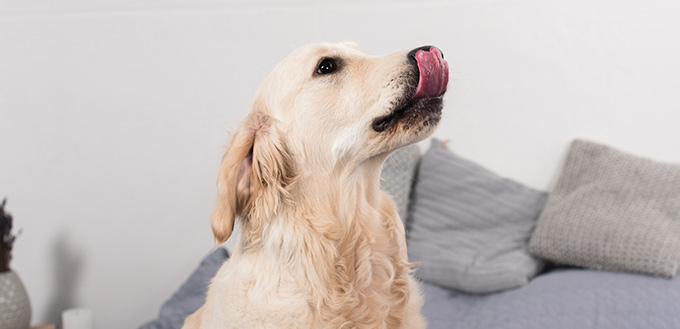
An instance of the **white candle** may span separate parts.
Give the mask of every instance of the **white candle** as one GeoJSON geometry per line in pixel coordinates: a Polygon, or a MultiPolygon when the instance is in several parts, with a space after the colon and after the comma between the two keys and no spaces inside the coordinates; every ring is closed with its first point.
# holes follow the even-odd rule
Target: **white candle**
{"type": "Polygon", "coordinates": [[[63,329],[93,329],[93,318],[92,311],[88,309],[84,308],[68,309],[62,313],[62,319],[63,329]]]}

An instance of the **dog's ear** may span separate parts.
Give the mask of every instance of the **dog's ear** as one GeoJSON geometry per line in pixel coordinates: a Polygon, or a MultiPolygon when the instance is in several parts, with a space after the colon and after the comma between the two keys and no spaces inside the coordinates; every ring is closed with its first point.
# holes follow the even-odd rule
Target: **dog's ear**
{"type": "Polygon", "coordinates": [[[212,215],[212,229],[217,243],[224,243],[231,235],[236,217],[239,217],[248,224],[248,231],[258,231],[261,227],[261,223],[273,214],[282,202],[289,199],[289,187],[293,184],[295,177],[290,156],[284,143],[280,137],[276,128],[274,118],[260,112],[253,112],[244,120],[234,134],[231,142],[222,160],[218,175],[218,196],[212,215]]]}

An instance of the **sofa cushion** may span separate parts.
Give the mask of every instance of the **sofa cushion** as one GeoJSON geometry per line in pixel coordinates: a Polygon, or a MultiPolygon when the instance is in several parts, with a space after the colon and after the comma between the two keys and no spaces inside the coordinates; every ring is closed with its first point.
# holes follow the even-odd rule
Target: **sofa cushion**
{"type": "Polygon", "coordinates": [[[407,210],[409,202],[409,197],[414,180],[416,168],[420,158],[420,148],[416,145],[410,145],[397,150],[387,158],[383,167],[381,174],[381,189],[391,195],[395,201],[400,218],[405,222],[407,215],[407,210]]]}
{"type": "Polygon", "coordinates": [[[680,314],[677,303],[680,298],[680,277],[669,280],[643,275],[588,270],[571,268],[567,269],[561,268],[539,275],[524,287],[487,295],[470,295],[427,283],[423,285],[425,303],[422,312],[428,322],[428,329],[447,329],[454,328],[477,329],[545,329],[549,328],[570,329],[637,329],[642,328],[665,329],[680,329],[680,314]]]}
{"type": "Polygon", "coordinates": [[[425,280],[444,286],[472,293],[486,293],[523,285],[542,268],[542,262],[530,256],[527,247],[528,240],[547,197],[545,193],[534,190],[512,180],[500,177],[490,171],[447,150],[442,142],[435,139],[421,160],[409,214],[408,249],[409,261],[420,262],[415,275],[425,280]]]}
{"type": "Polygon", "coordinates": [[[604,270],[636,272],[668,277],[675,276],[680,265],[680,166],[660,163],[630,155],[603,145],[577,139],[571,146],[564,168],[541,216],[530,244],[530,250],[535,255],[558,263],[604,270]]]}

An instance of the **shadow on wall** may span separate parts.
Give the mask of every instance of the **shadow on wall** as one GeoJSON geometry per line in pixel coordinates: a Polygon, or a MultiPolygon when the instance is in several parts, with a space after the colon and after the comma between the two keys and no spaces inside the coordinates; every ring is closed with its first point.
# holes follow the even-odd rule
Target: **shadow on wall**
{"type": "Polygon", "coordinates": [[[61,314],[64,310],[78,306],[75,294],[81,274],[83,266],[83,252],[79,250],[69,243],[68,235],[64,232],[61,232],[53,244],[53,252],[52,263],[54,283],[46,312],[41,320],[43,323],[55,323],[60,324],[61,320],[61,314]]]}

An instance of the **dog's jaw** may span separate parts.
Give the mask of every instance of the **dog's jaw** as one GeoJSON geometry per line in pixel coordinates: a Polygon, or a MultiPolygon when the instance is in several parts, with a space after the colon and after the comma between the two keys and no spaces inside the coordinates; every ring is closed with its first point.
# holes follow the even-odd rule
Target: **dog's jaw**
{"type": "Polygon", "coordinates": [[[401,123],[400,127],[404,132],[413,134],[419,137],[423,135],[429,136],[437,126],[441,118],[443,106],[442,97],[436,97],[434,98],[428,98],[420,100],[399,114],[401,123]]]}
{"type": "Polygon", "coordinates": [[[400,102],[396,102],[398,105],[389,114],[376,118],[371,125],[374,131],[381,133],[396,126],[401,122],[401,130],[408,131],[415,126],[419,133],[427,127],[435,128],[440,119],[443,107],[443,96],[420,98],[403,98],[400,102]]]}

